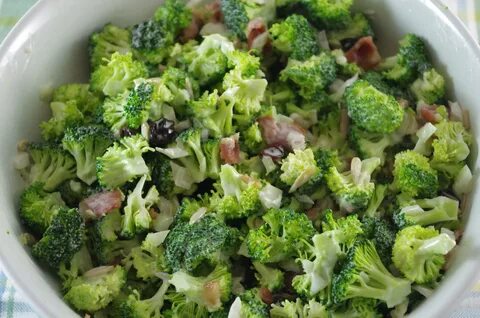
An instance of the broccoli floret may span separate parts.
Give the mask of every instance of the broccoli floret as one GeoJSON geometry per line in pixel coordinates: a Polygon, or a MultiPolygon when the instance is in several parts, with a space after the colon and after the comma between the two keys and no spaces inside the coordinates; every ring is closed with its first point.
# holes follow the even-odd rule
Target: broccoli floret
{"type": "Polygon", "coordinates": [[[112,24],[106,24],[101,31],[93,33],[90,38],[89,49],[90,62],[92,69],[96,69],[99,65],[105,65],[112,55],[113,53],[117,52],[121,54],[126,54],[132,52],[131,43],[131,34],[129,30],[121,28],[112,24]]]}
{"type": "Polygon", "coordinates": [[[27,181],[31,184],[35,182],[40,182],[44,184],[44,189],[47,191],[53,191],[62,183],[67,180],[75,178],[75,161],[73,157],[59,146],[51,144],[29,144],[27,149],[33,162],[29,168],[27,176],[27,181]]]}
{"type": "Polygon", "coordinates": [[[378,301],[374,299],[357,297],[352,299],[348,301],[346,307],[331,313],[331,318],[380,318],[384,316],[380,313],[379,313],[377,309],[378,301]]]}
{"type": "Polygon", "coordinates": [[[91,89],[96,92],[101,93],[107,96],[113,97],[133,87],[134,80],[138,78],[145,78],[148,73],[144,64],[138,61],[133,60],[131,53],[125,54],[114,53],[105,65],[98,66],[91,76],[91,82],[90,80],[91,89]]]}
{"type": "Polygon", "coordinates": [[[348,216],[336,219],[334,217],[333,210],[327,209],[324,213],[324,217],[322,223],[322,229],[324,232],[331,231],[339,231],[341,236],[337,237],[337,241],[339,242],[343,252],[346,252],[356,241],[358,236],[364,233],[362,224],[358,219],[357,215],[353,214],[348,216]]]}
{"type": "Polygon", "coordinates": [[[302,0],[305,5],[307,9],[307,13],[311,16],[314,21],[321,26],[328,29],[338,29],[343,28],[347,26],[351,23],[351,16],[350,9],[353,3],[353,0],[340,0],[336,1],[326,0],[302,0]]]}
{"type": "Polygon", "coordinates": [[[361,128],[373,133],[391,133],[401,126],[403,119],[404,113],[403,109],[393,96],[381,92],[368,82],[364,80],[359,80],[345,90],[345,102],[347,106],[349,116],[355,124],[361,128]]]}
{"type": "Polygon", "coordinates": [[[79,251],[84,241],[85,227],[83,220],[77,209],[71,209],[61,208],[53,218],[49,226],[44,233],[42,238],[32,247],[32,254],[39,259],[43,261],[51,267],[57,270],[61,263],[67,263],[71,260],[75,253],[79,251]]]}
{"type": "Polygon", "coordinates": [[[330,167],[325,176],[328,187],[333,193],[338,203],[342,209],[351,212],[358,210],[364,210],[367,206],[373,195],[375,187],[374,183],[370,181],[372,172],[380,165],[380,159],[373,157],[362,161],[358,158],[352,158],[351,170],[343,173],[339,172],[336,167],[330,167]]]}
{"type": "Polygon", "coordinates": [[[260,193],[262,186],[261,182],[247,175],[240,174],[233,166],[226,164],[228,165],[222,165],[219,176],[222,192],[222,196],[213,196],[211,200],[211,207],[221,215],[226,218],[232,219],[237,218],[247,217],[258,212],[261,208],[260,193]]]}
{"type": "Polygon", "coordinates": [[[242,2],[238,0],[221,0],[221,9],[224,16],[224,22],[226,26],[234,35],[243,40],[245,40],[246,36],[245,34],[247,25],[250,19],[249,18],[242,2]]]}
{"type": "Polygon", "coordinates": [[[299,94],[303,97],[309,99],[326,88],[335,80],[337,71],[335,59],[329,53],[321,53],[320,55],[311,57],[305,61],[301,62],[294,60],[289,60],[287,66],[280,74],[280,79],[283,81],[290,81],[300,89],[299,94]]]}
{"type": "Polygon", "coordinates": [[[143,80],[137,80],[135,86],[131,91],[127,91],[112,98],[108,98],[103,105],[103,118],[105,123],[110,126],[112,131],[118,134],[121,129],[125,127],[127,128],[136,129],[140,127],[149,117],[150,103],[153,90],[153,86],[149,83],[143,80]]]}
{"type": "Polygon", "coordinates": [[[319,53],[319,47],[316,38],[316,31],[310,24],[305,17],[296,14],[292,14],[283,21],[272,25],[269,31],[273,41],[273,45],[276,49],[289,55],[290,58],[296,60],[303,61],[319,53]]]}
{"type": "Polygon", "coordinates": [[[387,80],[384,75],[380,72],[374,71],[369,71],[361,74],[361,79],[362,79],[368,82],[378,90],[383,93],[389,95],[393,96],[398,99],[403,99],[409,101],[414,101],[409,91],[407,91],[401,87],[387,80]]]}
{"type": "Polygon", "coordinates": [[[201,306],[196,303],[192,301],[188,301],[185,295],[179,293],[173,292],[168,292],[165,298],[169,302],[170,308],[161,312],[165,317],[174,318],[188,318],[192,317],[199,318],[225,318],[226,316],[221,315],[225,310],[219,310],[210,314],[207,309],[203,306],[201,306]]]}
{"type": "Polygon", "coordinates": [[[164,243],[166,249],[165,254],[167,264],[173,271],[177,271],[183,268],[189,271],[193,270],[203,263],[217,264],[234,252],[238,242],[238,232],[234,229],[227,226],[214,215],[208,214],[192,224],[185,222],[179,222],[171,229],[164,243]]]}
{"type": "Polygon", "coordinates": [[[204,87],[210,84],[216,83],[220,81],[228,70],[228,59],[227,54],[234,51],[234,46],[232,42],[221,35],[217,34],[213,34],[211,35],[205,36],[201,44],[194,50],[194,56],[188,66],[188,71],[198,80],[200,85],[204,87]]]}
{"type": "Polygon", "coordinates": [[[232,290],[232,274],[226,266],[218,265],[207,277],[195,277],[181,270],[174,273],[169,281],[175,288],[177,292],[185,295],[188,301],[192,301],[206,308],[210,313],[221,309],[224,303],[229,300],[232,290]]]}
{"type": "Polygon", "coordinates": [[[363,232],[365,237],[369,239],[373,242],[380,257],[383,263],[387,265],[391,264],[391,253],[395,240],[395,231],[392,225],[385,220],[380,218],[374,217],[367,217],[363,219],[363,232]]]}
{"type": "Polygon", "coordinates": [[[202,149],[206,157],[207,163],[207,177],[214,179],[218,178],[220,171],[221,162],[220,161],[220,151],[221,143],[220,139],[209,139],[202,144],[202,149]]]}
{"type": "Polygon", "coordinates": [[[255,276],[261,286],[267,288],[271,291],[276,291],[284,287],[284,273],[280,270],[275,268],[269,267],[259,262],[253,262],[253,265],[256,272],[255,276]]]}
{"type": "Polygon", "coordinates": [[[80,124],[84,122],[84,117],[81,111],[79,110],[77,102],[74,100],[68,100],[70,101],[63,102],[53,101],[50,105],[52,113],[52,117],[47,121],[42,122],[40,125],[42,136],[45,140],[50,141],[56,141],[62,137],[64,132],[65,128],[68,127],[80,124]]]}
{"type": "Polygon", "coordinates": [[[184,189],[177,187],[173,178],[173,174],[171,164],[171,160],[167,157],[159,153],[150,153],[146,158],[146,162],[149,167],[151,174],[151,178],[153,183],[156,187],[159,193],[165,197],[170,198],[175,195],[186,191],[184,189]]]}
{"type": "Polygon", "coordinates": [[[136,276],[145,281],[153,280],[157,278],[155,274],[157,273],[166,271],[165,256],[164,254],[165,250],[161,244],[166,235],[166,231],[162,232],[148,233],[141,245],[132,249],[129,256],[132,264],[136,271],[136,276]]]}
{"type": "MultiPolygon", "coordinates": [[[[250,63],[246,65],[242,62],[237,67],[225,75],[223,82],[224,93],[220,96],[226,103],[233,106],[234,114],[234,118],[237,122],[237,123],[246,125],[251,123],[254,116],[261,111],[261,102],[263,101],[265,92],[267,85],[267,81],[263,78],[257,78],[263,76],[264,73],[254,74],[250,63]]],[[[249,54],[243,53],[246,57],[249,56],[253,59],[249,54]]]]}
{"type": "Polygon", "coordinates": [[[295,302],[287,300],[282,301],[280,305],[274,304],[273,303],[272,308],[270,311],[270,316],[273,318],[324,318],[330,317],[325,307],[320,303],[312,299],[308,303],[304,303],[301,299],[297,298],[295,302]]]}
{"type": "Polygon", "coordinates": [[[163,3],[156,11],[153,19],[148,20],[136,25],[132,29],[132,39],[131,44],[138,58],[148,63],[154,64],[158,64],[168,57],[177,37],[183,29],[189,25],[192,19],[192,14],[190,9],[186,7],[185,3],[181,1],[168,0],[163,3]]]}
{"type": "Polygon", "coordinates": [[[443,196],[439,196],[431,199],[423,199],[411,200],[405,199],[400,202],[400,206],[394,215],[394,220],[397,226],[401,228],[411,225],[419,225],[424,226],[436,224],[441,222],[454,221],[458,220],[459,206],[459,201],[443,196]]]}
{"type": "Polygon", "coordinates": [[[339,109],[335,109],[320,117],[317,125],[313,127],[313,132],[317,139],[314,146],[325,149],[336,150],[343,155],[344,152],[349,151],[345,149],[347,146],[345,133],[341,132],[342,111],[339,109]]]}
{"type": "Polygon", "coordinates": [[[128,240],[120,240],[119,235],[121,231],[122,216],[118,210],[116,210],[107,214],[99,220],[95,221],[89,230],[89,239],[90,239],[92,255],[98,263],[104,265],[118,263],[118,261],[129,255],[132,249],[139,246],[140,242],[136,239],[128,240]]]}
{"type": "Polygon", "coordinates": [[[248,152],[252,154],[256,154],[260,152],[260,150],[264,148],[265,144],[263,139],[261,130],[259,126],[258,122],[255,122],[244,131],[240,132],[241,136],[240,135],[241,144],[248,152]]]}
{"type": "Polygon", "coordinates": [[[201,130],[199,129],[191,128],[184,131],[177,137],[177,142],[181,144],[186,152],[188,153],[188,156],[184,157],[178,159],[178,161],[188,172],[190,176],[194,182],[199,183],[203,181],[207,178],[207,159],[202,147],[202,143],[201,130]]]}
{"type": "Polygon", "coordinates": [[[375,189],[375,191],[371,199],[367,208],[364,213],[365,218],[366,217],[373,218],[379,216],[381,216],[381,211],[380,213],[379,209],[382,203],[387,195],[388,186],[383,184],[376,184],[375,189]]]}
{"type": "Polygon", "coordinates": [[[281,181],[290,186],[290,192],[293,192],[307,182],[313,177],[320,173],[320,169],[317,165],[312,149],[308,148],[304,150],[294,150],[294,153],[290,153],[287,158],[283,160],[282,164],[281,169],[283,173],[280,176],[281,181]]]}
{"type": "Polygon", "coordinates": [[[58,274],[62,282],[62,289],[65,293],[71,286],[73,281],[78,277],[93,268],[92,259],[86,244],[84,244],[81,248],[72,258],[70,262],[66,263],[61,263],[59,267],[58,274]]]}
{"type": "Polygon", "coordinates": [[[80,84],[74,83],[72,84],[67,84],[57,87],[53,93],[52,101],[65,103],[69,101],[75,101],[78,109],[84,116],[90,116],[94,115],[101,102],[100,98],[89,90],[89,84],[80,84]]]}
{"type": "Polygon", "coordinates": [[[464,160],[466,160],[470,153],[470,147],[472,144],[472,136],[460,122],[443,121],[435,125],[436,130],[434,132],[435,138],[432,143],[433,149],[433,157],[430,165],[435,169],[447,175],[450,180],[454,179],[464,165],[464,160]]]}
{"type": "Polygon", "coordinates": [[[136,135],[131,137],[125,137],[121,139],[112,146],[108,148],[104,155],[97,158],[96,170],[99,182],[103,187],[110,188],[115,188],[123,185],[138,176],[149,174],[149,170],[142,156],[142,154],[151,150],[148,146],[148,142],[140,135],[136,135]]]}
{"type": "Polygon", "coordinates": [[[166,105],[173,107],[177,116],[184,116],[189,115],[188,110],[188,103],[198,97],[199,84],[184,71],[180,69],[172,67],[168,67],[163,73],[160,79],[150,80],[157,85],[156,86],[152,95],[152,105],[150,111],[150,119],[155,120],[159,120],[164,111],[163,106],[166,105]]]}
{"type": "Polygon", "coordinates": [[[191,10],[187,7],[185,2],[181,1],[173,0],[167,0],[154,12],[154,20],[160,23],[161,27],[176,35],[191,23],[192,16],[191,10]]]}
{"type": "Polygon", "coordinates": [[[65,300],[78,310],[93,312],[105,308],[113,299],[119,295],[121,289],[126,281],[126,274],[124,269],[120,266],[103,266],[92,269],[81,276],[72,281],[71,285],[68,291],[64,296],[65,300]]]}
{"type": "MultiPolygon", "coordinates": [[[[352,79],[356,76],[364,73],[363,69],[354,62],[350,63],[346,57],[344,52],[340,49],[336,49],[331,51],[331,53],[335,60],[337,67],[338,77],[342,78],[352,79]]],[[[341,94],[343,94],[343,90],[338,90],[332,96],[328,96],[332,99],[336,100],[336,101],[341,99],[341,94]]]]}
{"type": "Polygon", "coordinates": [[[167,295],[168,288],[170,287],[170,283],[163,281],[161,285],[152,297],[145,299],[141,299],[138,290],[133,290],[131,294],[125,299],[116,304],[114,312],[114,316],[120,318],[135,318],[158,317],[163,317],[161,311],[164,305],[167,295]]]}
{"type": "Polygon", "coordinates": [[[304,213],[297,213],[292,210],[286,209],[271,209],[261,217],[266,223],[259,228],[250,230],[245,241],[248,249],[248,253],[253,260],[263,263],[270,263],[280,261],[296,255],[302,246],[302,241],[308,241],[314,235],[315,230],[311,222],[304,213]]]}
{"type": "Polygon", "coordinates": [[[410,88],[413,94],[417,100],[422,101],[428,104],[432,104],[445,96],[445,79],[433,68],[429,70],[424,72],[423,72],[422,76],[413,83],[410,88]]]}
{"type": "Polygon", "coordinates": [[[24,190],[20,199],[20,218],[25,225],[36,234],[43,234],[48,227],[59,210],[66,207],[66,206],[59,192],[49,193],[44,190],[43,184],[39,182],[35,182],[24,190]]]}
{"type": "MultiPolygon", "coordinates": [[[[303,274],[296,275],[292,281],[292,286],[297,293],[306,298],[313,298],[321,291],[331,284],[333,276],[334,268],[340,256],[343,256],[340,244],[347,243],[347,237],[343,234],[344,230],[327,230],[320,234],[313,236],[312,243],[305,243],[306,247],[305,252],[301,252],[297,262],[301,264],[303,270],[303,274]]],[[[345,227],[345,231],[351,230],[345,227]]],[[[352,228],[354,232],[357,230],[352,228]]]]}
{"type": "Polygon", "coordinates": [[[175,217],[175,223],[178,222],[189,222],[190,219],[195,212],[202,208],[205,208],[205,205],[199,200],[197,200],[193,198],[184,197],[182,200],[180,205],[176,212],[175,217]]]}
{"type": "Polygon", "coordinates": [[[208,129],[210,135],[217,137],[229,136],[234,132],[233,121],[233,103],[227,103],[218,96],[217,90],[215,90],[211,93],[205,92],[198,100],[192,101],[188,104],[188,113],[193,117],[194,125],[208,129]]]}
{"type": "Polygon", "coordinates": [[[337,30],[331,30],[327,32],[328,41],[331,47],[336,48],[340,48],[344,47],[345,42],[350,41],[348,42],[354,41],[359,38],[369,36],[374,36],[374,32],[371,26],[369,21],[365,15],[361,13],[356,13],[345,27],[341,29],[337,30]]]}
{"type": "Polygon", "coordinates": [[[252,20],[257,17],[262,19],[267,24],[275,19],[276,11],[276,6],[275,1],[269,0],[261,2],[237,0],[220,0],[220,6],[223,16],[225,25],[230,32],[241,40],[246,40],[247,26],[250,20],[252,20]]]}
{"type": "Polygon", "coordinates": [[[143,198],[143,190],[147,176],[143,175],[132,192],[128,196],[126,205],[124,209],[124,216],[122,222],[122,228],[121,235],[126,238],[133,238],[136,233],[141,233],[147,231],[150,227],[152,219],[150,212],[150,208],[159,201],[159,194],[155,186],[152,186],[145,195],[143,198]]]}
{"type": "Polygon", "coordinates": [[[350,142],[358,153],[360,158],[364,159],[374,157],[380,158],[382,165],[385,161],[385,150],[390,146],[394,145],[395,141],[390,135],[386,135],[379,133],[369,133],[355,126],[350,128],[349,137],[350,142]]]}
{"type": "MultiPolygon", "coordinates": [[[[239,296],[234,302],[240,302],[240,316],[242,317],[261,318],[265,318],[269,317],[268,305],[263,302],[260,296],[260,292],[258,288],[254,288],[246,291],[239,296]]],[[[234,306],[234,304],[231,305],[234,306]]]]}
{"type": "Polygon", "coordinates": [[[156,64],[160,63],[169,56],[171,46],[174,44],[174,34],[171,33],[164,29],[160,23],[151,19],[133,26],[131,38],[131,45],[135,50],[135,55],[141,60],[147,63],[156,64]]]}
{"type": "Polygon", "coordinates": [[[394,177],[394,183],[399,190],[404,193],[413,197],[432,197],[436,194],[439,187],[437,174],[435,170],[433,170],[427,158],[413,151],[406,151],[399,153],[395,156],[395,160],[393,173],[394,177]]]}
{"type": "Polygon", "coordinates": [[[104,154],[106,150],[113,142],[113,137],[107,129],[101,126],[80,126],[66,129],[62,142],[63,147],[75,158],[77,168],[76,173],[79,179],[90,185],[96,180],[96,158],[104,154]]]}
{"type": "Polygon", "coordinates": [[[392,259],[396,268],[400,270],[408,279],[418,284],[422,284],[434,282],[440,277],[440,273],[446,261],[445,256],[454,248],[456,244],[455,240],[445,233],[441,234],[432,227],[426,228],[416,225],[405,228],[398,233],[393,250],[392,259]]]}
{"type": "Polygon", "coordinates": [[[413,34],[407,34],[399,43],[399,51],[397,55],[386,60],[381,67],[385,69],[384,74],[386,78],[404,85],[411,83],[417,78],[419,74],[423,73],[426,69],[430,68],[430,64],[426,48],[424,42],[417,36],[413,34]]]}
{"type": "Polygon", "coordinates": [[[404,279],[395,277],[387,270],[381,261],[373,242],[366,240],[360,240],[348,252],[346,260],[342,266],[340,272],[334,275],[332,290],[332,296],[334,303],[339,304],[349,299],[357,297],[363,297],[377,299],[385,302],[389,308],[391,308],[403,302],[411,292],[410,282],[404,279]]]}

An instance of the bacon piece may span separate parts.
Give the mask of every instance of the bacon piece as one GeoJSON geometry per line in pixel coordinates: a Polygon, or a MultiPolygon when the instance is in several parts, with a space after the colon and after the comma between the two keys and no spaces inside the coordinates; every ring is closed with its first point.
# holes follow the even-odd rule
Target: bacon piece
{"type": "Polygon", "coordinates": [[[123,200],[123,194],[118,190],[111,191],[106,191],[94,194],[86,198],[80,202],[79,207],[80,212],[85,215],[95,218],[99,218],[112,211],[116,209],[120,208],[123,200]]]}
{"type": "Polygon", "coordinates": [[[221,139],[220,146],[220,156],[223,162],[225,163],[232,164],[236,164],[240,162],[240,155],[239,136],[238,134],[234,134],[236,135],[230,137],[224,138],[221,139]]]}
{"type": "Polygon", "coordinates": [[[438,114],[437,110],[438,106],[434,105],[430,105],[424,104],[420,107],[419,111],[421,118],[426,121],[434,124],[439,122],[442,118],[440,114],[438,114]]]}
{"type": "Polygon", "coordinates": [[[212,2],[200,7],[192,9],[192,20],[190,24],[184,29],[181,36],[181,41],[186,42],[197,37],[203,25],[210,23],[217,23],[222,22],[223,16],[221,12],[220,1],[216,0],[217,1],[212,2]]]}
{"type": "Polygon", "coordinates": [[[361,67],[366,70],[372,69],[380,63],[381,57],[375,44],[372,37],[368,36],[369,37],[363,37],[358,40],[353,47],[346,52],[345,55],[347,59],[350,63],[355,63],[361,67]]]}
{"type": "Polygon", "coordinates": [[[247,43],[249,49],[258,49],[262,51],[265,49],[267,49],[270,44],[269,42],[269,38],[266,26],[264,20],[260,18],[255,19],[250,21],[247,26],[247,43]]]}
{"type": "Polygon", "coordinates": [[[181,37],[182,42],[187,42],[192,39],[196,38],[203,24],[202,20],[195,16],[193,16],[192,19],[191,23],[184,29],[183,29],[181,37]]]}
{"type": "Polygon", "coordinates": [[[278,147],[280,146],[286,148],[290,149],[294,149],[301,148],[301,143],[299,137],[303,138],[303,142],[305,138],[306,131],[292,120],[286,117],[285,120],[278,120],[269,115],[261,117],[257,120],[261,128],[263,138],[269,147],[273,146],[278,147]]]}

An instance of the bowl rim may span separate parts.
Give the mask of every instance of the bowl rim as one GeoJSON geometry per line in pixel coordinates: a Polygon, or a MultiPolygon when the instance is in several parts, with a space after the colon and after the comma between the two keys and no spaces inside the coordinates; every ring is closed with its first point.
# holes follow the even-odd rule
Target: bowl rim
{"type": "MultiPolygon", "coordinates": [[[[25,299],[32,308],[34,312],[42,317],[55,317],[55,312],[43,304],[41,294],[36,292],[28,286],[28,280],[15,270],[15,265],[9,260],[8,255],[0,250],[0,268],[5,274],[8,280],[14,287],[25,299]]],[[[31,21],[37,19],[42,16],[44,11],[50,11],[59,2],[54,0],[37,0],[17,22],[0,44],[0,63],[14,45],[16,37],[26,32],[31,21]]],[[[480,46],[478,42],[468,30],[464,22],[445,5],[438,0],[420,0],[420,2],[436,15],[443,17],[452,24],[451,28],[455,29],[464,42],[480,61],[480,46]]],[[[457,287],[452,289],[450,293],[458,292],[459,297],[465,295],[480,278],[480,271],[477,270],[480,264],[480,258],[472,256],[464,261],[466,267],[465,271],[458,269],[458,273],[450,278],[463,276],[462,284],[457,284],[457,287]]],[[[446,308],[455,308],[454,304],[457,299],[450,297],[441,308],[435,311],[439,314],[444,314],[446,308]]],[[[417,317],[415,313],[419,310],[429,305],[430,301],[427,298],[409,317],[417,317]]],[[[472,247],[473,251],[480,250],[480,241],[477,248],[472,247]]],[[[441,283],[437,289],[442,289],[444,284],[441,283]]],[[[64,1],[71,1],[75,2],[75,0],[61,0],[64,1]]],[[[470,214],[472,209],[470,206],[470,214]]],[[[458,267],[462,267],[463,263],[458,267]]]]}

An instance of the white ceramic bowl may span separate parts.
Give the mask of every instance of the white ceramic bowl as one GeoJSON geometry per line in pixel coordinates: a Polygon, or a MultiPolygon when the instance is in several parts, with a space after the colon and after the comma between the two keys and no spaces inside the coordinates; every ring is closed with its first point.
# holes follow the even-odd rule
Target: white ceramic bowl
{"type": "MultiPolygon", "coordinates": [[[[56,282],[36,264],[18,238],[22,231],[17,216],[17,200],[23,185],[13,166],[17,141],[23,138],[39,139],[38,123],[48,117],[48,106],[40,101],[40,91],[46,87],[74,81],[84,81],[88,80],[87,40],[90,33],[108,22],[124,25],[131,25],[150,16],[162,0],[40,0],[19,23],[9,35],[0,48],[0,108],[1,112],[0,191],[0,261],[17,288],[22,291],[40,315],[47,318],[61,318],[77,316],[63,301],[58,291],[56,282]]],[[[413,32],[426,39],[438,67],[448,75],[450,95],[471,111],[471,120],[475,137],[480,141],[480,95],[478,89],[480,82],[480,49],[458,19],[451,14],[448,9],[434,0],[356,0],[358,9],[375,11],[374,27],[379,38],[382,52],[386,56],[393,53],[398,39],[405,33],[413,32]]],[[[444,317],[457,304],[461,296],[476,280],[480,262],[480,236],[477,229],[480,222],[480,195],[477,186],[472,194],[471,209],[467,209],[465,219],[467,223],[466,230],[455,261],[442,284],[428,300],[410,316],[419,318],[444,317]]],[[[475,159],[471,164],[476,175],[479,163],[475,159]]]]}

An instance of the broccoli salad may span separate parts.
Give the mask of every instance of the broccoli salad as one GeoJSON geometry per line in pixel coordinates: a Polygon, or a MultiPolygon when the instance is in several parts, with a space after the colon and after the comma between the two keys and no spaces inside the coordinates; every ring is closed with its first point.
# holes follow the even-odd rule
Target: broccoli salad
{"type": "Polygon", "coordinates": [[[352,11],[352,0],[243,0],[191,1],[167,0],[145,21],[130,27],[107,24],[89,37],[90,82],[59,85],[50,96],[51,118],[40,123],[42,142],[19,142],[16,167],[28,185],[21,195],[18,214],[26,229],[22,239],[41,266],[56,276],[65,301],[82,316],[123,318],[178,317],[280,318],[403,317],[426,299],[440,283],[462,234],[462,211],[472,184],[472,174],[467,164],[473,142],[466,111],[460,105],[447,99],[445,77],[433,66],[424,39],[409,33],[399,41],[396,55],[382,58],[371,23],[375,16],[352,11]]]}

